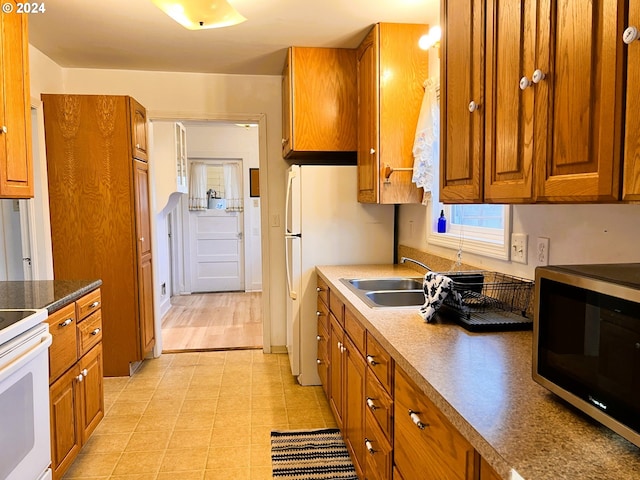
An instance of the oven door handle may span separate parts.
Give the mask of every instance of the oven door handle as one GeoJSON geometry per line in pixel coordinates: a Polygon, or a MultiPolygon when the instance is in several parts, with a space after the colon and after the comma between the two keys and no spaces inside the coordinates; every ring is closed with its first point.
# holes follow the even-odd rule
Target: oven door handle
{"type": "Polygon", "coordinates": [[[52,337],[50,333],[46,332],[40,338],[40,342],[34,347],[28,350],[24,354],[13,359],[5,366],[0,369],[0,385],[7,378],[41,354],[46,353],[52,342],[52,337]]]}

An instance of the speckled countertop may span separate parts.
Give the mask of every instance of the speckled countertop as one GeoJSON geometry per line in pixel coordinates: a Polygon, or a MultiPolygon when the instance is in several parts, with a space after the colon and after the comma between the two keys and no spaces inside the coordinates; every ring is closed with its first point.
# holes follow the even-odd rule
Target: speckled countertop
{"type": "Polygon", "coordinates": [[[40,280],[36,281],[0,281],[0,308],[46,308],[50,314],[101,286],[102,280],[40,280]]]}
{"type": "Polygon", "coordinates": [[[338,295],[395,360],[487,461],[504,479],[549,480],[570,479],[575,480],[640,479],[640,449],[605,427],[588,418],[533,381],[531,373],[532,332],[471,333],[454,324],[426,324],[414,309],[371,309],[343,283],[340,278],[407,276],[420,276],[417,272],[402,265],[361,265],[357,266],[319,266],[316,271],[330,286],[332,294],[338,295]]]}

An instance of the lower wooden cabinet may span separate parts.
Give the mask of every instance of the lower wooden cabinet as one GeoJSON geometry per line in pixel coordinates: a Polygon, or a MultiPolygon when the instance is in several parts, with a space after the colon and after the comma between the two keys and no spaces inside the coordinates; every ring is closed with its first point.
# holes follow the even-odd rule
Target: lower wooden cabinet
{"type": "Polygon", "coordinates": [[[372,480],[497,480],[501,478],[403,370],[396,365],[394,359],[362,324],[349,308],[326,284],[319,279],[318,302],[318,371],[333,414],[347,446],[359,479],[372,480]],[[337,318],[342,312],[344,322],[337,318]],[[331,310],[326,304],[335,306],[331,310]]]}
{"type": "Polygon", "coordinates": [[[49,352],[50,376],[50,401],[51,449],[53,480],[61,479],[104,416],[103,360],[102,337],[102,319],[100,307],[100,291],[96,290],[51,315],[48,320],[53,339],[49,352]]]}
{"type": "Polygon", "coordinates": [[[82,444],[82,437],[80,423],[80,391],[78,387],[80,375],[80,368],[76,365],[69,370],[50,386],[51,449],[51,457],[53,474],[53,478],[61,478],[78,454],[82,444]]]}
{"type": "Polygon", "coordinates": [[[395,465],[405,479],[411,479],[438,480],[442,479],[455,480],[475,480],[479,456],[473,447],[449,422],[440,411],[400,368],[396,368],[394,396],[395,407],[394,428],[394,459],[395,465]]]}

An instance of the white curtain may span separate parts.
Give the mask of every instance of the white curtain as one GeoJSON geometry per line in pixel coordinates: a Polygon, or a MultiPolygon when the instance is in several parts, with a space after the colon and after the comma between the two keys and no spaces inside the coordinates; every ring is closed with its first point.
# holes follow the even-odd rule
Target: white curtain
{"type": "Polygon", "coordinates": [[[413,149],[414,160],[413,175],[412,181],[419,187],[423,187],[424,192],[422,204],[426,205],[430,199],[434,183],[434,167],[439,161],[439,132],[440,128],[439,113],[439,79],[427,79],[424,84],[425,91],[417,125],[413,149]]]}
{"type": "Polygon", "coordinates": [[[206,210],[207,208],[207,168],[206,164],[199,162],[191,162],[191,171],[189,183],[189,210],[193,211],[206,210]]]}
{"type": "Polygon", "coordinates": [[[239,212],[243,211],[243,202],[241,194],[240,173],[240,168],[238,163],[225,163],[223,166],[225,187],[226,209],[227,212],[232,212],[236,211],[239,212]]]}

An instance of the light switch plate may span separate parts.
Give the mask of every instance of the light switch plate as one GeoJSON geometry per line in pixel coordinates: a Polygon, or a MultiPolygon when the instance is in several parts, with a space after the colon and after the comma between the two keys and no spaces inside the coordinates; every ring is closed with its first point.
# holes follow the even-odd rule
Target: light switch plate
{"type": "Polygon", "coordinates": [[[511,238],[511,261],[524,264],[528,263],[527,259],[528,251],[528,234],[522,234],[512,233],[511,238]]]}

